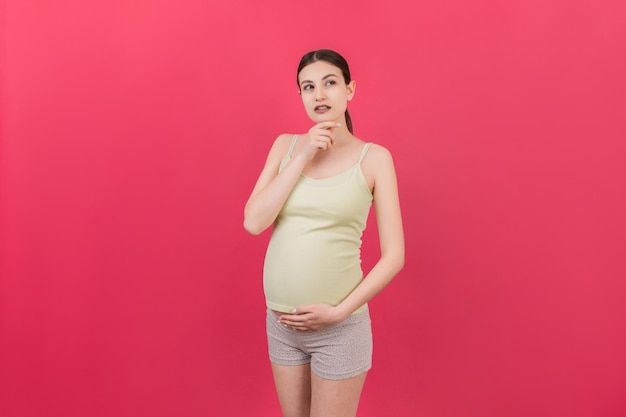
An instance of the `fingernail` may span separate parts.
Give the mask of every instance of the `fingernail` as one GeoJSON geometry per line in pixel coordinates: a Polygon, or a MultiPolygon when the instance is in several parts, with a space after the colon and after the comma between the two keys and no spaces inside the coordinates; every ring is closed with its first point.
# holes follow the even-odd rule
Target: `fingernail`
{"type": "Polygon", "coordinates": [[[292,309],[291,312],[291,314],[295,314],[297,310],[296,309],[292,309]]]}
{"type": "Polygon", "coordinates": [[[338,127],[342,125],[340,123],[336,123],[336,124],[338,127]]]}

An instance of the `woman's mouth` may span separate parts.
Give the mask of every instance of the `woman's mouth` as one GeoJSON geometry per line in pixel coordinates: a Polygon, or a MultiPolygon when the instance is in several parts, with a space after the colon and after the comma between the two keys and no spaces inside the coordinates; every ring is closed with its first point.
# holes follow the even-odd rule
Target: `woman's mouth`
{"type": "Polygon", "coordinates": [[[329,106],[325,105],[319,105],[314,108],[314,111],[319,114],[325,113],[331,109],[329,106]]]}

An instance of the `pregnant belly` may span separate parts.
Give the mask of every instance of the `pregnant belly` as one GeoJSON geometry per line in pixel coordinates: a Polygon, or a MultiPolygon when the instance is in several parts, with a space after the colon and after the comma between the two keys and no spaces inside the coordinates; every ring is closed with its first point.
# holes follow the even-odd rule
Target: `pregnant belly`
{"type": "Polygon", "coordinates": [[[324,304],[336,306],[352,292],[361,281],[362,275],[360,268],[349,274],[344,274],[317,276],[290,275],[286,276],[265,276],[264,286],[267,304],[269,308],[282,314],[289,313],[292,309],[306,305],[315,304],[324,304]]]}

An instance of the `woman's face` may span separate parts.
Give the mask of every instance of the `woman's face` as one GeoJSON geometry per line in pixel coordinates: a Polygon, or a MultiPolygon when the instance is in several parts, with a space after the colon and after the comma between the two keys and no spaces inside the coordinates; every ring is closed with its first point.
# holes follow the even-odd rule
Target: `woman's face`
{"type": "Polygon", "coordinates": [[[344,114],[347,107],[347,102],[351,100],[354,94],[355,82],[345,83],[341,70],[337,67],[325,61],[317,61],[303,68],[299,74],[298,81],[299,79],[300,92],[307,115],[316,123],[327,121],[345,122],[344,114]]]}

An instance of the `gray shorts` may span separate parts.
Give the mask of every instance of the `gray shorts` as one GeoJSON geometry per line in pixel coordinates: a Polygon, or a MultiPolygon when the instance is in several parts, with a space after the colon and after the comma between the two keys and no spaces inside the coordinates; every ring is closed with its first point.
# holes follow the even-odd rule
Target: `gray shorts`
{"type": "Polygon", "coordinates": [[[369,370],[372,366],[372,353],[373,349],[371,323],[368,308],[360,312],[353,314],[343,321],[320,330],[308,332],[304,332],[291,329],[278,322],[278,316],[268,308],[266,321],[270,361],[278,365],[293,366],[311,363],[312,372],[324,379],[339,380],[351,378],[369,370]]]}

